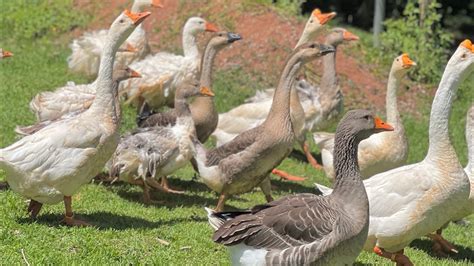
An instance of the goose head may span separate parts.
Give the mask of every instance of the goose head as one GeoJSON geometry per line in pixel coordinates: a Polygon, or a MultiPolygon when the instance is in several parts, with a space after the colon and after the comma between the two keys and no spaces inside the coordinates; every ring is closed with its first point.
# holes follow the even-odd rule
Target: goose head
{"type": "Polygon", "coordinates": [[[367,110],[359,109],[348,111],[339,123],[337,128],[336,133],[355,136],[356,140],[360,141],[369,137],[373,134],[386,131],[392,131],[395,129],[387,123],[386,123],[372,112],[367,110]]]}
{"type": "Polygon", "coordinates": [[[404,53],[399,56],[395,58],[392,64],[392,68],[391,69],[392,73],[399,77],[403,76],[411,67],[416,66],[416,62],[415,62],[411,59],[407,53],[404,53]]]}
{"type": "Polygon", "coordinates": [[[140,78],[141,76],[139,73],[129,67],[127,67],[125,68],[116,70],[114,73],[114,77],[113,79],[118,82],[119,82],[132,78],[140,78]]]}
{"type": "Polygon", "coordinates": [[[456,68],[456,70],[461,72],[461,80],[463,80],[465,76],[472,72],[474,68],[474,44],[469,39],[465,39],[459,46],[447,64],[446,68],[451,67],[456,68]]]}
{"type": "Polygon", "coordinates": [[[108,41],[114,44],[114,50],[117,51],[119,47],[132,32],[135,28],[145,20],[151,13],[149,12],[141,12],[137,13],[129,11],[130,10],[125,10],[122,14],[118,16],[111,26],[109,30],[109,39],[108,41]]]}
{"type": "Polygon", "coordinates": [[[309,42],[311,43],[304,44],[298,47],[293,53],[290,57],[294,57],[297,53],[298,54],[297,58],[302,62],[305,63],[314,59],[318,57],[320,57],[330,53],[334,53],[335,52],[335,48],[329,45],[322,44],[315,42],[309,42]]]}
{"type": "Polygon", "coordinates": [[[319,9],[315,9],[312,13],[308,20],[306,24],[302,35],[306,37],[306,39],[309,39],[315,36],[315,34],[319,32],[322,28],[322,26],[329,22],[332,18],[336,16],[335,12],[326,13],[322,13],[319,9]]]}
{"type": "Polygon", "coordinates": [[[163,1],[157,0],[135,0],[132,6],[132,11],[140,12],[147,8],[151,7],[162,8],[163,8],[163,5],[160,3],[163,1]]]}
{"type": "Polygon", "coordinates": [[[336,28],[331,29],[330,33],[326,36],[326,38],[325,43],[336,47],[337,46],[343,42],[345,41],[349,42],[350,41],[360,40],[358,36],[343,28],[336,27],[336,28]]]}
{"type": "Polygon", "coordinates": [[[1,47],[0,50],[0,59],[6,58],[8,57],[12,57],[13,55],[13,53],[2,49],[1,47]]]}
{"type": "Polygon", "coordinates": [[[192,81],[185,82],[182,86],[177,89],[175,96],[176,99],[181,100],[185,99],[185,100],[198,96],[210,97],[214,97],[214,94],[210,88],[204,86],[200,86],[200,85],[199,81],[195,80],[190,80],[192,81]]]}
{"type": "Polygon", "coordinates": [[[231,44],[236,41],[241,40],[242,38],[239,34],[230,32],[222,31],[221,32],[217,32],[209,41],[208,45],[210,45],[218,49],[221,49],[231,44]]]}
{"type": "Polygon", "coordinates": [[[218,30],[217,26],[209,22],[208,22],[202,18],[198,17],[192,17],[187,20],[187,21],[184,27],[184,32],[187,32],[195,36],[196,35],[198,34],[206,31],[211,32],[217,32],[218,30]]]}

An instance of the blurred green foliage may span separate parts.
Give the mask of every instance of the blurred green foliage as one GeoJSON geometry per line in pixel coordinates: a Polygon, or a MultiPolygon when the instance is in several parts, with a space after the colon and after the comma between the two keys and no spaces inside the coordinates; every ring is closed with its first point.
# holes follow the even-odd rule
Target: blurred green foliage
{"type": "Polygon", "coordinates": [[[83,25],[88,21],[88,16],[84,13],[74,9],[72,0],[55,1],[49,0],[22,0],[8,1],[0,1],[0,8],[1,12],[0,21],[0,36],[4,39],[8,38],[15,39],[24,39],[29,40],[39,38],[46,36],[54,36],[69,31],[75,27],[83,25]]]}
{"type": "Polygon", "coordinates": [[[435,83],[439,81],[442,71],[449,54],[448,49],[453,36],[442,28],[441,22],[442,16],[437,10],[442,7],[438,2],[434,0],[428,5],[424,19],[420,20],[420,10],[417,6],[415,0],[409,0],[403,12],[403,17],[387,19],[384,23],[387,29],[380,35],[381,43],[381,48],[376,55],[381,58],[383,64],[390,65],[395,54],[406,52],[416,61],[422,63],[416,67],[412,73],[412,78],[418,81],[428,83],[435,83]]]}

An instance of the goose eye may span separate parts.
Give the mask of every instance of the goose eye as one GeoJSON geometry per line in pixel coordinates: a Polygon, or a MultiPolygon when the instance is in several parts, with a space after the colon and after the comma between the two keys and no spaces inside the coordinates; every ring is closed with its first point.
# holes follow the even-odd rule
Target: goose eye
{"type": "Polygon", "coordinates": [[[370,120],[370,116],[369,115],[365,115],[364,118],[364,119],[369,120],[370,120]]]}
{"type": "Polygon", "coordinates": [[[312,19],[308,22],[313,23],[313,20],[312,19]]]}
{"type": "Polygon", "coordinates": [[[399,58],[397,58],[396,60],[398,63],[399,59],[399,58]]]}
{"type": "Polygon", "coordinates": [[[467,57],[466,53],[464,53],[461,55],[461,59],[465,59],[467,57]]]}
{"type": "Polygon", "coordinates": [[[309,48],[315,48],[315,44],[313,44],[309,46],[311,47],[309,48]]]}
{"type": "Polygon", "coordinates": [[[203,24],[205,22],[201,21],[200,20],[199,24],[203,24]]]}
{"type": "Polygon", "coordinates": [[[124,20],[122,19],[118,22],[123,23],[124,23],[124,20]]]}

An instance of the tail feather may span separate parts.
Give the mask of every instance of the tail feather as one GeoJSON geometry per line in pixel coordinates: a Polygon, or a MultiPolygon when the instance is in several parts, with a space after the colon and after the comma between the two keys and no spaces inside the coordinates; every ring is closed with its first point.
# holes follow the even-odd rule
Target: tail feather
{"type": "Polygon", "coordinates": [[[314,142],[317,144],[320,149],[326,148],[327,149],[333,146],[334,133],[321,132],[317,132],[313,134],[313,136],[314,142]]]}
{"type": "Polygon", "coordinates": [[[216,215],[215,216],[216,212],[215,211],[209,208],[205,207],[205,209],[207,213],[208,221],[211,226],[215,231],[219,229],[225,221],[224,219],[216,215]]]}

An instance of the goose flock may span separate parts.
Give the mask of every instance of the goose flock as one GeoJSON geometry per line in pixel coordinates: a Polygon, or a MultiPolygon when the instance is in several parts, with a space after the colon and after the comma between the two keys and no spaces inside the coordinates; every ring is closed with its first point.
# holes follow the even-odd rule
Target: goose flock
{"type": "MultiPolygon", "coordinates": [[[[312,12],[295,47],[288,56],[276,87],[259,91],[245,103],[219,115],[215,103],[220,91],[213,91],[213,67],[216,56],[223,49],[238,44],[243,37],[238,33],[219,30],[218,26],[200,17],[189,17],[182,31],[183,56],[161,51],[152,55],[142,23],[151,13],[145,9],[162,6],[159,0],[135,0],[131,9],[121,12],[108,29],[85,33],[71,43],[72,55],[67,59],[70,70],[96,79],[91,84],[76,84],[70,81],[63,87],[39,93],[31,101],[29,107],[38,120],[34,125],[17,126],[16,131],[21,138],[7,147],[0,149],[0,167],[6,174],[6,184],[0,184],[1,188],[8,188],[30,200],[27,210],[32,219],[36,219],[43,205],[65,202],[64,224],[71,226],[91,226],[88,222],[77,219],[72,209],[72,197],[79,188],[106,170],[109,180],[125,182],[143,187],[143,203],[152,204],[150,189],[168,193],[187,193],[170,188],[167,177],[190,162],[202,183],[219,195],[215,209],[204,208],[213,231],[212,240],[229,248],[231,262],[236,265],[347,265],[353,263],[363,249],[402,265],[414,265],[403,251],[413,240],[425,236],[432,238],[434,251],[443,254],[457,251],[454,245],[442,237],[442,231],[449,223],[470,215],[474,210],[474,103],[467,113],[466,133],[469,163],[463,170],[450,140],[448,127],[451,109],[459,85],[474,69],[474,44],[469,40],[463,41],[453,53],[445,68],[431,108],[429,131],[429,148],[425,158],[418,163],[406,165],[409,146],[397,105],[397,90],[403,77],[417,64],[405,53],[395,57],[388,77],[386,100],[386,123],[371,111],[359,109],[343,112],[343,97],[336,71],[335,56],[338,45],[359,40],[357,36],[343,28],[324,29],[336,13],[322,13],[318,8],[312,12]],[[333,183],[332,189],[316,183],[315,193],[298,193],[274,200],[269,173],[276,173],[289,180],[299,178],[276,168],[294,149],[295,144],[299,144],[313,167],[323,170],[333,183]],[[228,211],[225,204],[230,197],[251,191],[259,186],[267,201],[248,210],[228,211]],[[120,136],[121,100],[137,108],[137,128],[120,136]],[[305,64],[319,59],[324,64],[321,83],[298,77],[305,64]],[[312,156],[306,138],[308,132],[312,135],[322,154],[322,168],[312,156]],[[200,53],[197,38],[203,31],[212,35],[200,53]],[[329,122],[340,120],[335,133],[323,132],[329,122]],[[211,148],[203,144],[213,135],[218,144],[211,148]],[[325,36],[323,43],[313,41],[318,36],[325,36]]],[[[0,60],[13,60],[11,52],[0,49],[0,60]]]]}

